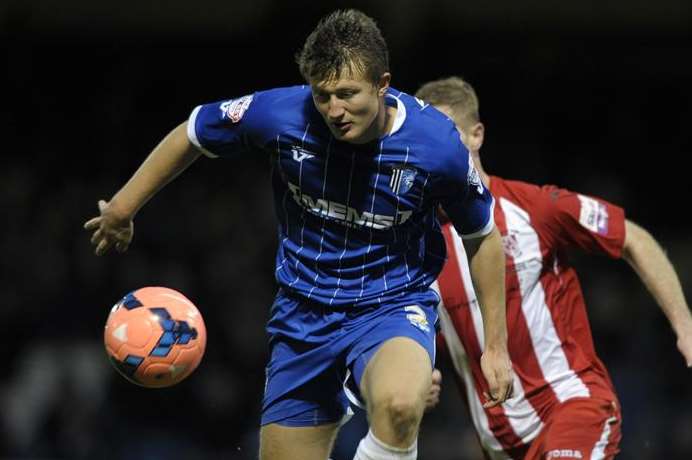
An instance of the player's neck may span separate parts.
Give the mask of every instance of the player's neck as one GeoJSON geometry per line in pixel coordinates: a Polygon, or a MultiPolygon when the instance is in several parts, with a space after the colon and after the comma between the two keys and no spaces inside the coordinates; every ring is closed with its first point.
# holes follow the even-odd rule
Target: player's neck
{"type": "Polygon", "coordinates": [[[488,187],[490,186],[491,179],[489,175],[485,171],[481,162],[479,152],[477,151],[471,151],[470,153],[475,166],[484,184],[488,187]]]}
{"type": "Polygon", "coordinates": [[[487,188],[491,187],[490,186],[491,178],[488,174],[483,171],[480,172],[481,179],[484,183],[487,188]]]}
{"type": "Polygon", "coordinates": [[[382,128],[380,132],[380,137],[390,134],[393,128],[397,113],[397,107],[383,104],[383,109],[381,112],[383,115],[382,128]]]}
{"type": "Polygon", "coordinates": [[[380,102],[380,108],[372,126],[372,133],[367,142],[377,140],[387,135],[392,131],[396,117],[397,111],[397,107],[386,105],[383,99],[380,102]]]}

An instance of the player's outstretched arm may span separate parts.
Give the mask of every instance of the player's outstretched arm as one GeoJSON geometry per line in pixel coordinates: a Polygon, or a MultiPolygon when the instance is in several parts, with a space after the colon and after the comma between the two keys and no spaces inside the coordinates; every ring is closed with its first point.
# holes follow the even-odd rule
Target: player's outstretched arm
{"type": "Polygon", "coordinates": [[[200,156],[201,152],[189,142],[187,135],[187,122],[184,122],[169,133],[154,149],[126,184],[108,201],[102,200],[98,201],[99,215],[87,221],[84,226],[86,230],[93,231],[91,242],[95,247],[95,255],[103,255],[112,247],[121,252],[126,251],[133,237],[133,220],[135,215],[144,204],[157,192],[191,164],[200,156]]]}
{"type": "Polygon", "coordinates": [[[489,387],[489,393],[484,395],[487,400],[483,407],[492,407],[502,403],[512,395],[513,386],[512,369],[507,348],[507,337],[505,291],[505,260],[499,231],[495,228],[491,233],[481,238],[463,241],[468,255],[471,275],[478,298],[483,319],[484,333],[484,348],[481,360],[481,367],[489,387]]]}
{"type": "Polygon", "coordinates": [[[626,220],[626,233],[623,251],[623,257],[633,268],[665,314],[677,336],[677,345],[686,362],[688,367],[692,367],[692,318],[677,273],[661,247],[649,232],[633,222],[626,220]]]}

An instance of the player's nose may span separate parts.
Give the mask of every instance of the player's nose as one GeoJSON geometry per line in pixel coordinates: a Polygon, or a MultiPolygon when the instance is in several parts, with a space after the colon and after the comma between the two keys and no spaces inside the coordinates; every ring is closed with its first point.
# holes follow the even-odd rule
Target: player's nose
{"type": "Polygon", "coordinates": [[[339,101],[332,98],[329,102],[328,106],[328,110],[327,114],[330,119],[336,121],[343,117],[345,110],[343,106],[339,101]]]}

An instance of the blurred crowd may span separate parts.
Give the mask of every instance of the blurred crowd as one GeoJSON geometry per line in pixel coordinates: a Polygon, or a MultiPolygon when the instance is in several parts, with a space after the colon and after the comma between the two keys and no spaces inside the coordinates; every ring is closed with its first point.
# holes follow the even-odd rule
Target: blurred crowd
{"type": "MultiPolygon", "coordinates": [[[[3,342],[0,371],[0,459],[254,459],[268,345],[263,327],[275,292],[273,270],[276,232],[267,159],[200,160],[146,206],[135,222],[135,240],[127,254],[95,257],[82,224],[97,212],[97,199],[109,199],[163,135],[185,119],[194,105],[267,87],[300,83],[290,57],[301,41],[302,29],[291,46],[276,43],[282,74],[271,61],[250,65],[252,37],[226,43],[172,40],[143,44],[136,39],[83,42],[78,36],[52,40],[7,33],[1,46],[9,66],[0,81],[7,94],[0,110],[3,144],[0,162],[0,208],[5,216],[0,234],[0,318],[3,342]],[[127,292],[148,285],[168,286],[184,292],[202,310],[208,329],[207,353],[198,370],[179,386],[160,390],[141,389],[125,381],[109,366],[102,345],[103,326],[110,307],[127,292]]],[[[692,284],[692,245],[687,201],[691,193],[679,156],[690,152],[692,112],[689,53],[691,40],[628,40],[577,42],[565,36],[549,45],[529,36],[521,44],[476,36],[485,45],[455,64],[427,55],[414,70],[406,67],[406,54],[391,43],[394,86],[412,93],[425,80],[460,72],[478,88],[487,136],[483,162],[490,173],[542,183],[555,183],[624,205],[630,218],[648,228],[668,251],[689,297],[692,284]]],[[[692,459],[692,385],[664,316],[624,262],[574,257],[587,298],[597,350],[610,371],[623,405],[623,459],[692,459]]],[[[426,460],[479,460],[475,436],[447,363],[440,361],[445,375],[441,405],[423,419],[419,457],[426,460]]],[[[363,427],[362,413],[343,436],[333,460],[347,460],[350,436],[356,440],[363,427]]],[[[444,38],[429,31],[419,46],[444,38]]]]}

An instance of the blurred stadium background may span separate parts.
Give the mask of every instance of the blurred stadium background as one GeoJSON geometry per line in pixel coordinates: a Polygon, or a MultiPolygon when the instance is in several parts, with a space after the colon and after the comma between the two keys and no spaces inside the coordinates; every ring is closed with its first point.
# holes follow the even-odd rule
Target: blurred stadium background
{"type": "MultiPolygon", "coordinates": [[[[691,297],[692,252],[688,155],[692,152],[692,4],[688,0],[555,2],[545,0],[465,2],[446,0],[385,2],[227,1],[0,0],[0,25],[2,154],[0,158],[0,204],[4,217],[1,232],[0,320],[2,335],[0,378],[0,459],[252,459],[256,455],[257,431],[267,349],[263,328],[274,293],[273,273],[275,226],[265,157],[230,161],[202,159],[150,203],[136,220],[135,240],[128,254],[95,258],[82,222],[96,213],[96,200],[110,197],[164,134],[186,118],[195,104],[301,82],[292,58],[319,17],[338,7],[358,7],[375,17],[389,43],[394,87],[413,93],[426,80],[460,73],[478,88],[487,133],[483,162],[490,173],[541,183],[554,183],[624,205],[630,218],[648,228],[667,249],[691,297]],[[102,328],[111,305],[127,292],[149,284],[177,288],[197,303],[206,318],[209,340],[206,357],[194,375],[176,388],[149,391],[129,384],[111,369],[102,348],[102,328]]],[[[587,296],[597,349],[611,371],[624,408],[623,459],[691,459],[692,451],[692,383],[663,315],[624,262],[575,257],[587,296]]],[[[419,457],[425,460],[480,459],[466,412],[448,372],[441,406],[425,418],[419,457]]]]}

